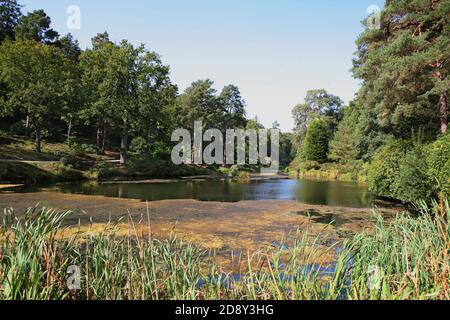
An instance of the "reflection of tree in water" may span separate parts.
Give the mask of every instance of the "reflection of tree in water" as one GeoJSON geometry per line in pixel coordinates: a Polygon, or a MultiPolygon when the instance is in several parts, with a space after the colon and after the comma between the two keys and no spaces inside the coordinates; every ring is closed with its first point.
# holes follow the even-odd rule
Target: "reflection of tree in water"
{"type": "Polygon", "coordinates": [[[190,181],[184,181],[161,183],[112,183],[96,184],[92,183],[76,184],[66,184],[55,187],[52,189],[63,193],[91,195],[99,195],[110,197],[128,198],[146,201],[151,201],[177,199],[194,199],[204,201],[211,201],[234,202],[245,200],[292,200],[311,204],[350,207],[371,207],[375,198],[368,191],[366,187],[355,183],[310,181],[306,180],[275,180],[253,181],[209,180],[190,181]]]}

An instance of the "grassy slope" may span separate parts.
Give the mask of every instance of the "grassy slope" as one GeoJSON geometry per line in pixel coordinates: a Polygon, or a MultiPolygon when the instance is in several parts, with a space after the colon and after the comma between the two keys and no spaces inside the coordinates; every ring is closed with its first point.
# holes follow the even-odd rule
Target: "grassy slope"
{"type": "Polygon", "coordinates": [[[208,169],[192,166],[175,166],[169,161],[134,161],[124,168],[119,168],[113,164],[102,163],[101,168],[98,168],[98,161],[118,160],[118,154],[113,152],[107,152],[106,155],[89,154],[73,150],[67,144],[43,142],[41,154],[34,152],[34,141],[17,136],[12,136],[0,133],[0,184],[16,183],[33,184],[60,182],[66,182],[98,179],[136,179],[159,178],[170,178],[183,176],[208,175],[214,172],[208,169]],[[70,158],[73,165],[64,165],[58,162],[63,158],[70,158]],[[2,160],[17,160],[18,162],[1,161],[2,160]],[[21,162],[19,161],[32,161],[30,162],[21,162]]]}
{"type": "Polygon", "coordinates": [[[26,139],[23,137],[7,135],[4,133],[0,132],[0,159],[28,161],[59,161],[61,157],[72,156],[77,157],[80,161],[87,160],[112,160],[117,159],[117,154],[109,153],[105,156],[101,156],[94,154],[88,154],[78,153],[73,150],[65,143],[52,143],[44,141],[42,144],[42,152],[41,154],[34,152],[34,141],[30,139],[26,139]]]}

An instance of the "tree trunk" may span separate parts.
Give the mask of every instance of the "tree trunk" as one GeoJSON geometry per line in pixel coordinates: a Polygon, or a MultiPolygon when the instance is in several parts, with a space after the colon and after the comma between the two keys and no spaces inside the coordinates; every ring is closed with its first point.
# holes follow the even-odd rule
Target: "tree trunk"
{"type": "Polygon", "coordinates": [[[41,134],[40,129],[37,129],[36,127],[35,133],[36,137],[35,144],[35,149],[36,153],[41,153],[41,134]]]}
{"type": "Polygon", "coordinates": [[[25,136],[28,137],[29,137],[30,120],[30,118],[28,114],[27,114],[26,118],[25,131],[25,136]]]}
{"type": "Polygon", "coordinates": [[[98,150],[100,150],[101,146],[101,141],[100,143],[101,137],[101,129],[99,125],[97,128],[96,143],[98,150]]]}
{"type": "Polygon", "coordinates": [[[72,127],[72,121],[70,120],[68,124],[67,138],[67,142],[70,146],[71,135],[72,127]]]}
{"type": "Polygon", "coordinates": [[[128,131],[125,126],[125,128],[122,131],[121,135],[121,139],[120,158],[120,163],[121,165],[125,165],[128,159],[127,153],[128,147],[128,131]]]}
{"type": "Polygon", "coordinates": [[[447,132],[448,128],[448,96],[446,92],[441,94],[439,103],[440,109],[440,115],[441,129],[441,133],[444,134],[447,132]]]}
{"type": "Polygon", "coordinates": [[[106,139],[107,131],[106,126],[104,126],[102,136],[102,141],[101,154],[104,155],[106,150],[106,139]]]}

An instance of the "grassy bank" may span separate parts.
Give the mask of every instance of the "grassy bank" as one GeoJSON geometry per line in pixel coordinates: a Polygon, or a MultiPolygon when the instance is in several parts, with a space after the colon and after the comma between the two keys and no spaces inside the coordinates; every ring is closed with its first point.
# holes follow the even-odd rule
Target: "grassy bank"
{"type": "Polygon", "coordinates": [[[289,169],[289,175],[293,178],[299,178],[323,180],[367,183],[367,170],[364,164],[360,161],[356,161],[345,164],[333,163],[328,163],[320,164],[316,162],[309,161],[301,163],[296,163],[294,160],[289,169]]]}
{"type": "Polygon", "coordinates": [[[321,236],[312,237],[306,232],[298,232],[294,245],[289,248],[282,246],[278,249],[265,249],[236,258],[239,269],[231,273],[216,263],[212,252],[206,252],[192,244],[173,239],[158,241],[151,237],[151,224],[147,218],[135,223],[129,219],[129,235],[124,237],[116,237],[113,224],[99,235],[79,234],[68,239],[61,239],[61,227],[70,212],[58,212],[50,210],[30,211],[24,218],[16,218],[12,210],[5,211],[0,236],[0,299],[333,299],[450,299],[449,266],[450,230],[450,206],[447,202],[429,207],[423,203],[419,208],[421,214],[417,219],[405,214],[388,224],[378,217],[377,229],[358,235],[347,243],[324,246],[320,241],[321,236]],[[78,269],[81,276],[80,290],[68,290],[67,271],[78,269]],[[336,263],[332,265],[321,265],[316,263],[321,255],[336,251],[336,263]],[[150,237],[144,237],[142,228],[146,228],[150,237]]]}
{"type": "Polygon", "coordinates": [[[132,157],[130,162],[124,168],[106,161],[118,159],[118,153],[108,152],[104,155],[97,155],[94,147],[87,145],[75,145],[69,146],[63,143],[43,143],[42,153],[35,153],[33,141],[17,136],[8,136],[0,132],[0,160],[9,160],[0,162],[0,183],[37,184],[64,182],[74,182],[90,180],[119,180],[165,178],[214,174],[213,170],[201,167],[184,165],[178,166],[173,165],[171,161],[151,160],[140,160],[132,157]]]}

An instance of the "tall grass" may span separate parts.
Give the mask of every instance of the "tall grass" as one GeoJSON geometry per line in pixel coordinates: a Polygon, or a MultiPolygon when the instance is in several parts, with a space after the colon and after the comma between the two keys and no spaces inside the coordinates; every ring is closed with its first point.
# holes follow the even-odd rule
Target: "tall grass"
{"type": "Polygon", "coordinates": [[[190,243],[185,243],[173,237],[163,242],[152,238],[150,218],[135,222],[128,216],[129,232],[126,237],[117,237],[115,225],[109,224],[101,234],[77,234],[66,240],[60,240],[60,233],[64,221],[70,213],[46,209],[29,209],[23,218],[16,217],[12,209],[6,210],[3,217],[0,234],[0,299],[96,299],[119,300],[183,299],[269,299],[292,300],[381,299],[450,299],[449,260],[450,236],[449,223],[450,209],[448,201],[429,206],[424,203],[418,204],[419,217],[402,214],[389,224],[377,215],[377,227],[344,243],[326,247],[321,240],[322,236],[312,237],[306,232],[298,232],[292,245],[288,248],[286,243],[273,250],[262,249],[256,252],[242,255],[234,262],[240,267],[232,273],[223,269],[216,261],[214,253],[203,250],[190,243]],[[69,290],[67,269],[72,265],[79,266],[81,273],[81,287],[77,290],[69,290]],[[317,263],[323,256],[331,252],[336,254],[336,262],[331,265],[317,263]]]}

